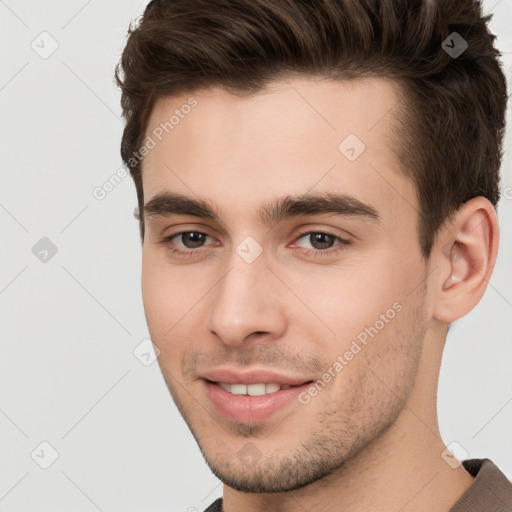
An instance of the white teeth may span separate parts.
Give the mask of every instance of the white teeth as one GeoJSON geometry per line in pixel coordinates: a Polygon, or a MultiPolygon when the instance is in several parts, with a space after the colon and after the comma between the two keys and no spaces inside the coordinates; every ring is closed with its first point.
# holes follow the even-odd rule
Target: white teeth
{"type": "Polygon", "coordinates": [[[291,385],[280,385],[275,383],[271,383],[267,384],[262,383],[246,385],[242,384],[232,384],[219,382],[218,384],[226,391],[236,395],[242,395],[259,396],[279,391],[281,389],[288,389],[291,385]]]}
{"type": "Polygon", "coordinates": [[[247,394],[247,386],[242,384],[233,384],[232,383],[230,392],[233,394],[237,394],[238,395],[243,394],[247,394]]]}
{"type": "Polygon", "coordinates": [[[247,393],[251,396],[258,396],[266,394],[266,388],[265,384],[250,384],[252,385],[247,385],[247,393]]]}
{"type": "Polygon", "coordinates": [[[286,389],[286,386],[280,386],[279,384],[269,383],[271,384],[267,384],[265,389],[266,393],[270,393],[279,391],[281,389],[286,389]]]}

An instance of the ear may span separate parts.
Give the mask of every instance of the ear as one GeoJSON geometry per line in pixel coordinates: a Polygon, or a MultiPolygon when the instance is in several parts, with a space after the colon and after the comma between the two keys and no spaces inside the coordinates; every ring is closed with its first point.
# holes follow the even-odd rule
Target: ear
{"type": "Polygon", "coordinates": [[[489,201],[482,197],[476,197],[463,204],[456,213],[452,222],[441,230],[436,241],[435,263],[438,270],[434,281],[436,289],[432,291],[436,298],[434,306],[433,317],[440,321],[450,323],[466,315],[476,306],[483,296],[495,265],[497,255],[499,238],[499,227],[495,209],[489,201]]]}

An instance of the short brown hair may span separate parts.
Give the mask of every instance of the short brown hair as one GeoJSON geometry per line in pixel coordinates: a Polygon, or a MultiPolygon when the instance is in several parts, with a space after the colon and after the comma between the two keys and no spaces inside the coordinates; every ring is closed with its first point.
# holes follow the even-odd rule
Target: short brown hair
{"type": "Polygon", "coordinates": [[[142,161],[133,158],[145,139],[149,117],[156,99],[219,85],[235,95],[254,95],[272,81],[297,74],[345,80],[367,77],[382,77],[397,81],[403,94],[401,104],[397,109],[394,150],[406,175],[415,183],[419,203],[418,230],[423,255],[428,258],[437,232],[445,220],[465,202],[476,196],[484,196],[496,207],[500,194],[500,173],[507,101],[507,84],[499,62],[501,56],[486,25],[493,15],[483,16],[480,2],[468,0],[316,0],[151,0],[139,23],[130,24],[127,43],[114,74],[122,92],[121,105],[126,124],[121,141],[121,155],[134,180],[137,191],[141,240],[144,236],[142,161]],[[447,39],[453,48],[452,32],[457,32],[468,46],[459,56],[451,56],[441,45],[447,39]]]}

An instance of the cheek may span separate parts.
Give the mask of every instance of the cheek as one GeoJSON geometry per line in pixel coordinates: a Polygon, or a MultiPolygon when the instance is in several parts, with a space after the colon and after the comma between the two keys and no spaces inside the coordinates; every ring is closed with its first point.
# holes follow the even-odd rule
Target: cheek
{"type": "Polygon", "coordinates": [[[318,270],[314,272],[302,272],[300,278],[289,273],[288,278],[293,280],[294,290],[307,306],[294,300],[294,312],[290,315],[298,325],[292,326],[302,339],[314,344],[315,350],[334,375],[343,375],[343,379],[333,379],[339,383],[334,386],[350,387],[364,380],[368,365],[381,368],[383,375],[389,374],[390,379],[412,365],[417,356],[417,341],[413,341],[418,327],[415,318],[422,298],[411,292],[415,287],[410,283],[419,282],[424,277],[420,268],[412,268],[403,264],[397,265],[397,256],[389,252],[359,263],[318,270]]]}
{"type": "Polygon", "coordinates": [[[183,299],[183,295],[188,290],[182,286],[179,269],[173,269],[165,263],[165,259],[156,251],[149,248],[145,247],[143,252],[141,280],[142,294],[147,317],[149,316],[155,324],[164,321],[171,322],[170,314],[174,316],[177,307],[183,299]]]}
{"type": "Polygon", "coordinates": [[[145,314],[146,319],[153,343],[158,346],[164,356],[170,350],[175,353],[190,345],[190,338],[197,334],[201,319],[201,301],[205,299],[205,294],[212,285],[207,275],[199,269],[192,266],[171,266],[165,262],[165,258],[148,250],[143,255],[141,281],[142,294],[145,314]]]}
{"type": "MultiPolygon", "coordinates": [[[[404,294],[398,278],[388,266],[385,271],[380,269],[378,263],[366,263],[362,265],[341,265],[337,268],[312,269],[300,273],[300,277],[290,274],[284,279],[291,283],[291,287],[304,302],[291,301],[295,310],[294,318],[304,324],[314,325],[317,330],[323,325],[314,316],[318,318],[330,332],[330,339],[335,335],[341,345],[351,339],[368,326],[379,320],[381,314],[385,314],[392,307],[394,303],[403,299],[404,294]],[[303,314],[307,308],[311,314],[303,314]]],[[[408,280],[406,275],[403,280],[408,280]]]]}
{"type": "Polygon", "coordinates": [[[177,369],[183,348],[180,343],[179,331],[183,323],[179,320],[184,316],[182,291],[177,289],[173,281],[171,273],[165,271],[158,262],[152,262],[150,257],[143,257],[141,285],[145,316],[151,339],[154,344],[159,350],[158,362],[163,372],[164,377],[175,400],[177,399],[174,379],[179,378],[177,369]]]}
{"type": "Polygon", "coordinates": [[[166,315],[164,315],[167,302],[166,297],[170,293],[166,288],[165,275],[162,274],[157,264],[151,261],[151,257],[145,255],[144,253],[143,258],[141,278],[141,288],[145,314],[149,329],[153,335],[163,327],[161,324],[166,315]]]}
{"type": "Polygon", "coordinates": [[[341,411],[354,424],[370,426],[378,423],[393,411],[397,412],[404,404],[412,389],[421,354],[422,342],[426,329],[420,301],[415,298],[400,303],[396,308],[384,309],[384,321],[378,312],[374,320],[368,321],[359,312],[357,307],[353,309],[355,315],[359,316],[345,323],[339,322],[339,334],[333,346],[324,343],[325,360],[329,367],[320,379],[327,384],[318,383],[320,400],[312,407],[320,414],[324,414],[327,406],[327,416],[335,417],[341,411]]]}
{"type": "Polygon", "coordinates": [[[141,288],[145,314],[148,326],[155,344],[161,344],[163,339],[172,334],[173,327],[184,313],[183,309],[186,305],[186,299],[184,295],[188,290],[179,283],[179,275],[176,271],[172,271],[158,258],[149,251],[145,251],[143,255],[141,279],[141,288]]]}

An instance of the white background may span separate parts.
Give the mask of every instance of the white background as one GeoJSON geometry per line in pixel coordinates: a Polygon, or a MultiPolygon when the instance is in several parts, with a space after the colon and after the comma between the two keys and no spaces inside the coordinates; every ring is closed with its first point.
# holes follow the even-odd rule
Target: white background
{"type": "MultiPolygon", "coordinates": [[[[91,193],[122,166],[119,149],[123,125],[120,117],[119,94],[112,76],[123,47],[129,22],[142,14],[147,2],[82,0],[26,3],[19,0],[0,1],[1,66],[0,71],[0,131],[2,186],[0,192],[1,257],[0,308],[2,316],[0,410],[0,511],[183,511],[202,510],[223,492],[221,483],[211,474],[166,388],[156,362],[147,368],[132,354],[135,347],[148,336],[140,290],[141,249],[137,222],[133,216],[137,193],[129,175],[100,202],[91,193]],[[44,264],[32,252],[33,246],[45,236],[57,247],[57,253],[44,264]],[[46,440],[60,455],[47,470],[35,463],[51,462],[51,449],[39,444],[46,440]],[[40,52],[50,50],[53,39],[59,44],[55,52],[45,60],[30,46],[34,40],[40,52]]],[[[470,315],[457,323],[448,337],[439,386],[439,413],[442,436],[447,444],[456,440],[471,457],[489,457],[512,479],[512,323],[512,157],[509,149],[503,163],[503,196],[498,209],[502,232],[499,260],[484,299],[470,315]]],[[[512,78],[512,0],[484,2],[485,11],[495,13],[490,29],[498,36],[497,47],[504,53],[503,62],[509,85],[512,78]]],[[[509,128],[505,145],[512,148],[509,128]]]]}

